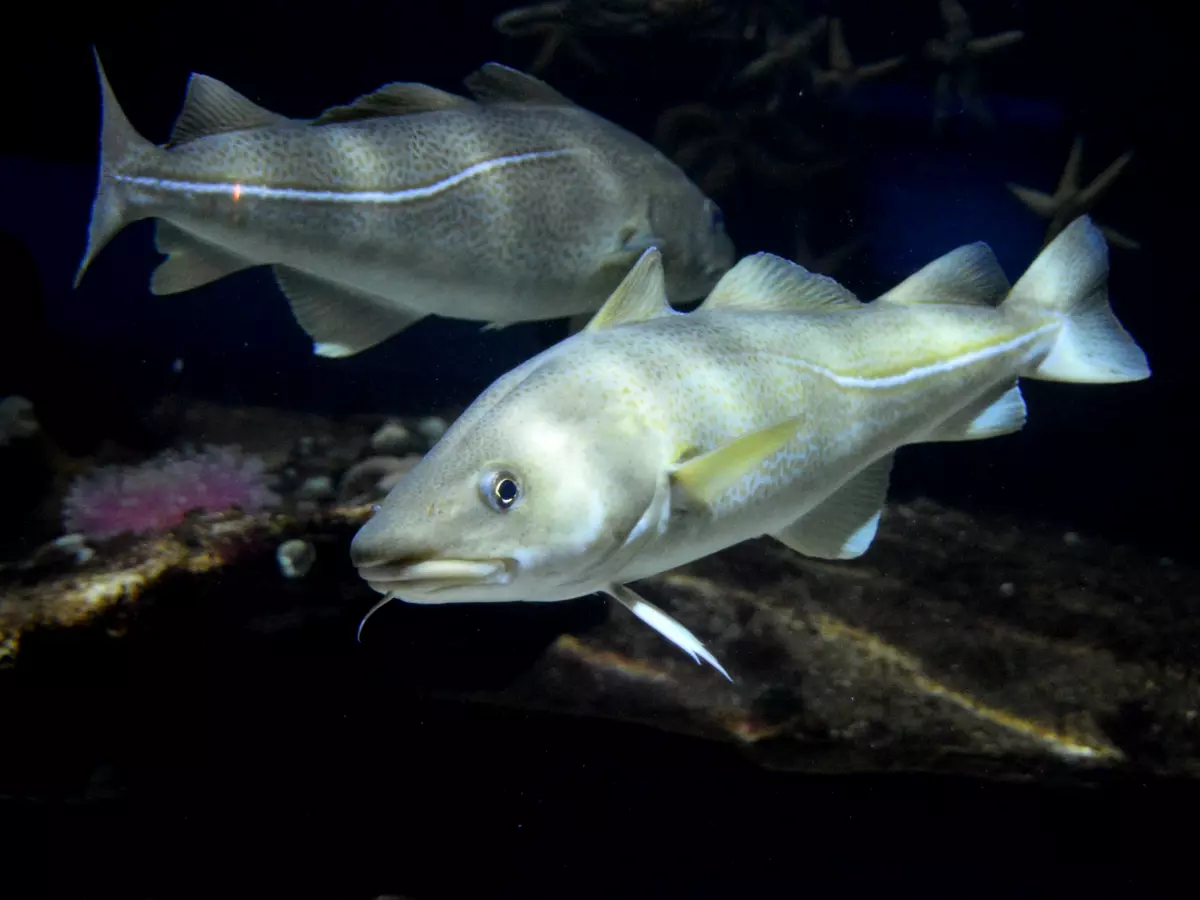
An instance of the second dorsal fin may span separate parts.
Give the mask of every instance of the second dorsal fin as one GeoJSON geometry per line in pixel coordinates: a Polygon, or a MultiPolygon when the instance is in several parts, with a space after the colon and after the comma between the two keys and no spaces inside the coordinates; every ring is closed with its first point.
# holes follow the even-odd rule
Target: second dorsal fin
{"type": "Polygon", "coordinates": [[[211,135],[254,128],[295,123],[289,118],[261,107],[217,79],[195,72],[189,80],[183,106],[175,123],[167,146],[171,147],[211,135]]]}
{"type": "Polygon", "coordinates": [[[877,299],[901,305],[940,304],[994,306],[999,304],[1009,292],[1010,285],[994,254],[985,242],[976,242],[951,251],[928,264],[877,299]]]}
{"type": "Polygon", "coordinates": [[[661,255],[656,246],[646,250],[583,330],[587,332],[594,332],[629,323],[644,321],[668,315],[672,312],[666,297],[664,272],[661,255]]]}
{"type": "Polygon", "coordinates": [[[497,103],[523,103],[560,106],[575,106],[573,102],[543,81],[520,71],[495,62],[489,62],[465,78],[464,83],[473,96],[482,102],[497,103]]]}
{"type": "Polygon", "coordinates": [[[406,115],[424,112],[466,107],[473,105],[470,99],[420,83],[394,82],[357,98],[349,104],[328,108],[310,123],[317,126],[370,118],[406,115]]]}
{"type": "Polygon", "coordinates": [[[698,310],[795,311],[823,308],[856,308],[862,305],[855,295],[830,277],[811,272],[801,266],[773,254],[762,252],[745,257],[723,276],[698,310]]]}

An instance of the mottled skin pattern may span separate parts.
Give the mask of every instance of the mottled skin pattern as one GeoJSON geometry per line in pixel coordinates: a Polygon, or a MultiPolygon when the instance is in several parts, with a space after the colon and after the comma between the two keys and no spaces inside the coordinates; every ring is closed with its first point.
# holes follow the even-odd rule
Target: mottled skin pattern
{"type": "Polygon", "coordinates": [[[462,600],[559,600],[661,572],[792,523],[866,465],[906,443],[919,441],[930,428],[987,391],[1012,380],[1055,340],[1054,318],[1021,316],[988,308],[948,306],[910,307],[879,302],[855,309],[808,312],[750,312],[703,309],[572,337],[510,373],[489,388],[384,502],[374,530],[369,522],[356,541],[361,559],[388,548],[394,556],[419,555],[435,547],[439,556],[473,558],[508,557],[516,547],[542,546],[538,578],[493,586],[474,599],[468,587],[427,596],[401,590],[403,598],[417,603],[462,600]],[[808,424],[782,449],[703,511],[676,495],[657,507],[666,474],[682,454],[697,455],[725,445],[740,436],[804,413],[808,424]],[[507,512],[503,532],[474,490],[480,471],[499,467],[521,474],[530,520],[525,530],[519,523],[521,506],[507,512]],[[863,379],[891,376],[1023,337],[1029,340],[1010,351],[894,387],[845,387],[814,368],[863,379]],[[648,526],[634,553],[619,549],[649,510],[648,526]]]}
{"type": "Polygon", "coordinates": [[[630,226],[661,241],[672,296],[685,301],[704,294],[732,261],[732,248],[715,218],[717,210],[677,167],[645,142],[577,106],[522,103],[481,103],[443,110],[317,126],[291,124],[212,135],[134,159],[113,174],[140,179],[125,186],[126,219],[158,217],[256,264],[279,263],[387,299],[410,311],[476,320],[508,322],[567,316],[597,309],[634,261],[636,252],[623,265],[604,265],[620,249],[630,226]],[[568,151],[558,157],[534,159],[489,171],[430,197],[397,201],[332,202],[320,199],[254,197],[243,193],[202,193],[145,183],[150,179],[337,192],[394,192],[435,184],[480,161],[541,151],[568,151]]]}
{"type": "Polygon", "coordinates": [[[500,378],[472,405],[425,458],[397,485],[351,543],[351,558],[373,590],[411,602],[556,601],[602,591],[693,657],[728,673],[696,637],[628,585],[760,535],[771,535],[800,553],[843,560],[867,552],[884,506],[892,453],[901,446],[927,441],[977,440],[1012,433],[1024,426],[1026,411],[1016,383],[1020,377],[1090,384],[1136,382],[1151,375],[1145,355],[1112,314],[1107,295],[1107,249],[1099,230],[1083,217],[1061,232],[1011,288],[986,244],[967,245],[940,257],[868,305],[834,282],[766,253],[747,257],[725,275],[696,313],[678,314],[666,305],[660,257],[648,250],[586,329],[500,378]]]}

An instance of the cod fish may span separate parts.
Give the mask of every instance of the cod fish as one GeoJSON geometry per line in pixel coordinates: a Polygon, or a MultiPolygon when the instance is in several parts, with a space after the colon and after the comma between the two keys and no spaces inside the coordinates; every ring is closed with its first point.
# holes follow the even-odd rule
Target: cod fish
{"type": "Polygon", "coordinates": [[[643,140],[578,106],[538,79],[492,62],[464,79],[473,100],[417,83],[393,83],[310,120],[294,120],[262,108],[215,79],[194,73],[168,144],[159,148],[139,135],[125,118],[97,57],[102,94],[102,127],[98,187],[92,210],[88,242],[75,284],[101,249],[130,222],[158,218],[156,245],[168,258],[154,271],[149,287],[156,296],[186,291],[249,267],[268,265],[319,356],[344,358],[373,346],[428,315],[487,322],[490,326],[595,313],[649,246],[660,246],[672,292],[701,299],[735,260],[721,211],[672,162],[643,140]]]}
{"type": "Polygon", "coordinates": [[[692,656],[726,671],[694,635],[627,585],[764,534],[809,557],[844,560],[862,556],[876,536],[896,449],[909,444],[985,439],[1021,430],[1027,416],[1018,378],[1095,384],[1139,381],[1150,376],[1146,356],[1112,314],[1107,295],[1108,246],[1087,217],[1077,219],[1047,246],[1012,288],[986,243],[963,246],[935,260],[872,302],[864,303],[835,281],[768,253],[745,257],[728,272],[694,313],[677,313],[667,304],[660,253],[649,249],[587,327],[501,377],[472,404],[424,459],[399,482],[353,540],[350,553],[361,577],[378,592],[413,603],[563,600],[593,593],[607,593],[692,656]]]}

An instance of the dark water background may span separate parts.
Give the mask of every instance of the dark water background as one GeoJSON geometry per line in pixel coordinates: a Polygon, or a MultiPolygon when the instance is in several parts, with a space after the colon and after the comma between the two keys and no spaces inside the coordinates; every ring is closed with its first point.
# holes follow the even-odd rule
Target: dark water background
{"type": "MultiPolygon", "coordinates": [[[[130,897],[196,895],[208,884],[229,896],[359,896],[401,885],[418,897],[460,896],[824,896],[914,866],[931,874],[921,893],[1003,897],[1008,878],[1035,885],[1038,866],[1074,862],[1073,879],[1108,879],[1113,866],[1173,856],[1178,833],[1158,815],[1162,795],[1136,784],[1086,794],[932,779],[798,779],[746,770],[721,749],[594,723],[514,722],[481,711],[431,712],[416,728],[435,737],[405,747],[396,732],[359,731],[350,743],[327,733],[344,698],[316,671],[307,686],[316,732],[298,729],[303,711],[270,707],[272,691],[258,689],[258,707],[230,716],[261,740],[276,721],[279,739],[241,748],[232,724],[221,757],[254,763],[166,791],[132,811],[53,815],[34,805],[12,809],[13,835],[0,852],[61,876],[70,896],[98,896],[116,884],[130,897]],[[370,756],[361,760],[335,748],[351,745],[370,756]]],[[[1137,155],[1097,209],[1097,220],[1141,241],[1141,251],[1111,250],[1115,311],[1148,353],[1154,375],[1148,383],[1122,386],[1023,385],[1031,415],[1024,432],[1001,440],[905,450],[893,495],[925,493],[967,509],[1002,508],[1139,543],[1156,552],[1194,559],[1196,359],[1194,152],[1195,62],[1180,15],[1156,3],[1045,2],[970,3],[976,35],[1021,27],[1027,37],[983,64],[984,96],[1000,123],[991,133],[963,119],[937,140],[931,135],[932,73],[917,64],[857,91],[851,110],[815,112],[817,126],[851,154],[850,170],[792,200],[759,185],[722,203],[739,252],[792,253],[796,212],[803,206],[815,241],[829,247],[862,230],[868,246],[838,277],[866,299],[958,244],[986,239],[1013,280],[1039,250],[1046,225],[1007,194],[1006,180],[1051,192],[1076,134],[1084,134],[1084,182],[1130,147],[1137,155]]],[[[99,103],[90,45],[97,45],[121,105],[143,135],[165,140],[191,71],[208,73],[279,113],[305,117],[393,80],[414,80],[457,91],[462,77],[488,59],[523,67],[536,48],[497,35],[490,22],[505,4],[456,2],[227,2],[176,4],[133,1],[74,8],[32,2],[6,14],[0,171],[0,227],[25,242],[37,261],[48,323],[82,373],[95,372],[134,402],[149,402],[169,390],[218,401],[327,411],[416,413],[469,401],[495,377],[562,335],[562,324],[537,324],[482,335],[475,324],[428,320],[375,350],[346,361],[315,360],[268,274],[250,271],[178,297],[153,298],[146,287],[155,262],[150,222],[133,225],[101,254],[78,291],[69,286],[82,251],[95,175],[99,103]]],[[[647,138],[665,108],[702,99],[714,65],[702,47],[677,38],[660,43],[606,40],[593,44],[609,75],[559,62],[544,77],[575,101],[647,138]]],[[[843,16],[853,58],[865,62],[912,50],[942,30],[935,3],[825,3],[843,16]]],[[[27,373],[54,379],[16,344],[0,363],[0,392],[36,393],[27,373]]],[[[1127,896],[1156,896],[1149,883],[1113,874],[1107,885],[1127,896]]]]}

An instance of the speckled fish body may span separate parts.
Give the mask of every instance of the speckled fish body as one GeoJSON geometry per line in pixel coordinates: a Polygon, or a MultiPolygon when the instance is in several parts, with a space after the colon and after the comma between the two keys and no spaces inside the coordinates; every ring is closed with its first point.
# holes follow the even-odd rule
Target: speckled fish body
{"type": "Polygon", "coordinates": [[[766,253],[745,258],[725,276],[699,310],[681,315],[665,304],[661,261],[649,251],[587,328],[496,381],[398,485],[355,538],[351,553],[363,577],[380,592],[414,602],[563,599],[606,591],[691,654],[717,664],[694,636],[627,587],[633,582],[765,534],[813,558],[851,559],[869,548],[885,504],[893,453],[901,446],[924,442],[977,440],[1016,432],[1026,421],[1018,378],[1094,383],[1134,382],[1150,376],[1145,356],[1113,316],[1106,297],[1107,251],[1099,231],[1080,218],[1047,247],[1012,289],[986,244],[972,244],[941,257],[872,303],[864,304],[835,282],[766,253]]]}
{"type": "Polygon", "coordinates": [[[82,272],[109,239],[134,219],[159,218],[158,247],[170,257],[155,271],[150,288],[160,294],[186,290],[252,266],[269,264],[320,355],[342,356],[361,351],[428,314],[500,324],[571,316],[596,311],[649,244],[663,244],[672,289],[681,300],[702,296],[731,264],[734,255],[717,207],[672,163],[638,137],[571,103],[541,81],[492,63],[466,80],[477,97],[472,100],[419,84],[392,84],[310,121],[293,120],[265,110],[213,79],[194,75],[170,143],[161,149],[140,138],[126,120],[101,70],[104,105],[101,175],[82,272]]]}

